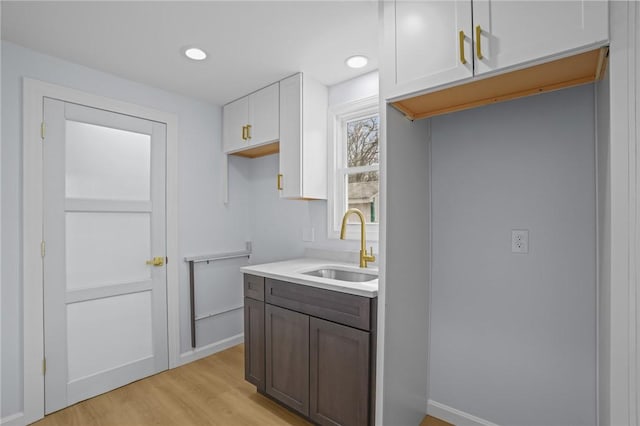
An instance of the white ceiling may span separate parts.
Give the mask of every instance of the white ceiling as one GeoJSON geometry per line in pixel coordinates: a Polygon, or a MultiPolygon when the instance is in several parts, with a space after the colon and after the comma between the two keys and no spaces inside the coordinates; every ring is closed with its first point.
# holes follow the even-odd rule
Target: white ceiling
{"type": "Polygon", "coordinates": [[[303,71],[329,86],[378,68],[378,35],[377,0],[345,1],[326,1],[156,1],[57,2],[1,1],[2,39],[45,53],[129,79],[219,104],[223,104],[296,72],[303,71]],[[209,56],[204,62],[188,61],[181,53],[184,47],[193,45],[203,48],[209,56]],[[344,63],[346,57],[360,53],[371,58],[368,66],[358,70],[348,69],[344,63]]]}

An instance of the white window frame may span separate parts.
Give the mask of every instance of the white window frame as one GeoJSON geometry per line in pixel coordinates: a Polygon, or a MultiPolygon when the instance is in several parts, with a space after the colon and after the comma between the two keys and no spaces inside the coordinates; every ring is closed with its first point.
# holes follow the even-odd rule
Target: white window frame
{"type": "MultiPolygon", "coordinates": [[[[379,114],[379,99],[377,95],[330,107],[328,120],[329,130],[328,176],[329,194],[327,205],[328,228],[328,239],[339,239],[343,214],[347,210],[345,188],[340,179],[344,172],[343,163],[346,141],[344,141],[346,122],[355,119],[379,114]]],[[[366,225],[366,235],[367,241],[379,241],[379,223],[366,225]]],[[[348,225],[346,239],[353,240],[360,240],[360,224],[353,223],[348,225]]],[[[381,166],[365,166],[351,169],[358,172],[379,171],[381,166]]]]}

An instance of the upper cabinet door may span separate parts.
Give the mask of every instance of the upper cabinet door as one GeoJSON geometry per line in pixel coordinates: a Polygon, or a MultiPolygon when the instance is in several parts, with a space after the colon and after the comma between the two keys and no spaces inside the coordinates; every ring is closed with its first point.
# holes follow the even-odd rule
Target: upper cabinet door
{"type": "Polygon", "coordinates": [[[442,0],[438,1],[422,0],[395,0],[395,11],[389,10],[384,12],[394,14],[395,38],[395,86],[390,92],[389,97],[399,94],[409,93],[472,77],[473,73],[471,0],[442,0]]]}
{"type": "Polygon", "coordinates": [[[476,75],[536,60],[541,60],[554,55],[569,53],[592,46],[598,47],[608,40],[608,3],[604,1],[577,1],[573,0],[561,1],[515,1],[493,0],[473,0],[474,42],[479,44],[474,46],[476,75]],[[479,40],[475,39],[479,27],[480,34],[479,40]],[[482,57],[478,56],[478,47],[482,57]]]}
{"type": "Polygon", "coordinates": [[[248,131],[249,142],[251,145],[277,141],[279,138],[279,83],[275,83],[249,95],[249,119],[248,123],[250,127],[248,131]]]}
{"type": "Polygon", "coordinates": [[[224,106],[223,111],[223,151],[227,152],[240,150],[247,147],[248,141],[245,137],[246,133],[245,127],[248,123],[249,108],[248,97],[244,97],[224,106]]]}
{"type": "Polygon", "coordinates": [[[282,198],[300,198],[302,194],[302,155],[303,133],[302,125],[303,121],[302,101],[303,97],[302,74],[297,74],[281,81],[280,86],[281,95],[280,100],[280,125],[281,131],[280,142],[278,189],[282,198]]]}

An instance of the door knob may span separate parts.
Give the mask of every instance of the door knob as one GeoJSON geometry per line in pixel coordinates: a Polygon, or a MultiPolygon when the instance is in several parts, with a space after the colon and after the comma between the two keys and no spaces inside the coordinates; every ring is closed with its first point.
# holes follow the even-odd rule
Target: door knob
{"type": "Polygon", "coordinates": [[[146,261],[147,266],[148,265],[157,266],[163,266],[164,264],[164,257],[154,257],[153,259],[146,261]]]}

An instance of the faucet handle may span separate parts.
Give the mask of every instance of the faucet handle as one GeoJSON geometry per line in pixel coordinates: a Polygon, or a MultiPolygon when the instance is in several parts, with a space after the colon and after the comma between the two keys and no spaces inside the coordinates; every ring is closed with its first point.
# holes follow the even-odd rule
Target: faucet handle
{"type": "Polygon", "coordinates": [[[365,256],[367,261],[370,262],[375,262],[376,258],[373,252],[373,248],[371,245],[370,250],[370,254],[367,253],[365,248],[365,256]]]}

